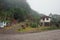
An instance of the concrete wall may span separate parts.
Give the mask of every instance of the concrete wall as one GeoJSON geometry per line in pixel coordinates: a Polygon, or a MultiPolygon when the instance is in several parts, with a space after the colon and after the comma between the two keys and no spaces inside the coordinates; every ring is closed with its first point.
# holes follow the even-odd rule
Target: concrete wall
{"type": "Polygon", "coordinates": [[[48,18],[48,21],[47,18],[43,19],[45,20],[41,19],[40,22],[50,22],[51,20],[51,18],[48,18]]]}

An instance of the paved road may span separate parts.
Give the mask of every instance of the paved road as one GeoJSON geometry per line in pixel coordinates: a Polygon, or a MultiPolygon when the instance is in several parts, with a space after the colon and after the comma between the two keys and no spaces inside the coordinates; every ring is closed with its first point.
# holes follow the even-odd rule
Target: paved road
{"type": "Polygon", "coordinates": [[[25,34],[0,34],[0,40],[60,40],[60,30],[52,30],[54,31],[50,31],[37,33],[25,34]]]}

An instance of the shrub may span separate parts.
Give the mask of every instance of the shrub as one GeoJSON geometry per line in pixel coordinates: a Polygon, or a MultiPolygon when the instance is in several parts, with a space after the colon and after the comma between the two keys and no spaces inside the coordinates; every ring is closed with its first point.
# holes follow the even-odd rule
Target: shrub
{"type": "Polygon", "coordinates": [[[35,23],[33,23],[29,25],[33,28],[36,28],[37,26],[37,24],[35,23]]]}
{"type": "Polygon", "coordinates": [[[21,29],[18,29],[18,31],[21,31],[21,29]]]}

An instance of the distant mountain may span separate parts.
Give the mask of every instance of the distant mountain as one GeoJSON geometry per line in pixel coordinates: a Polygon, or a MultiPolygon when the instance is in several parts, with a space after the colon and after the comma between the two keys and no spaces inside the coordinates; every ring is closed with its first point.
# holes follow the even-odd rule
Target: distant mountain
{"type": "Polygon", "coordinates": [[[27,11],[31,9],[30,8],[26,1],[27,0],[0,0],[0,3],[1,7],[5,9],[13,7],[16,8],[23,8],[27,10],[27,11]]]}
{"type": "Polygon", "coordinates": [[[19,18],[20,18],[20,21],[21,19],[24,20],[24,18],[27,18],[30,13],[32,17],[37,18],[39,17],[40,18],[41,15],[43,15],[43,14],[38,14],[39,13],[31,9],[27,2],[26,2],[26,0],[0,0],[0,12],[1,14],[0,15],[4,12],[4,17],[6,17],[7,13],[10,18],[12,16],[14,18],[19,20],[19,18]],[[18,18],[18,17],[20,17],[18,18]],[[12,15],[13,15],[13,16],[12,15]],[[22,19],[23,18],[23,19],[22,19]]]}

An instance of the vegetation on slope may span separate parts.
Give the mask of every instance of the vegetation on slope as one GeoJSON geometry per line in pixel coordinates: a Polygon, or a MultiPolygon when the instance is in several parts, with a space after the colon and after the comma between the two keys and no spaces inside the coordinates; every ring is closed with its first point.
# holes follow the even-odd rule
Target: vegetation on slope
{"type": "Polygon", "coordinates": [[[24,21],[24,20],[29,18],[27,17],[31,18],[29,17],[36,19],[36,18],[40,18],[40,15],[36,13],[38,12],[33,11],[29,6],[26,1],[27,0],[16,0],[18,1],[14,0],[0,0],[0,19],[3,21],[8,21],[6,20],[11,21],[13,19],[15,19],[19,21],[24,21]]]}

